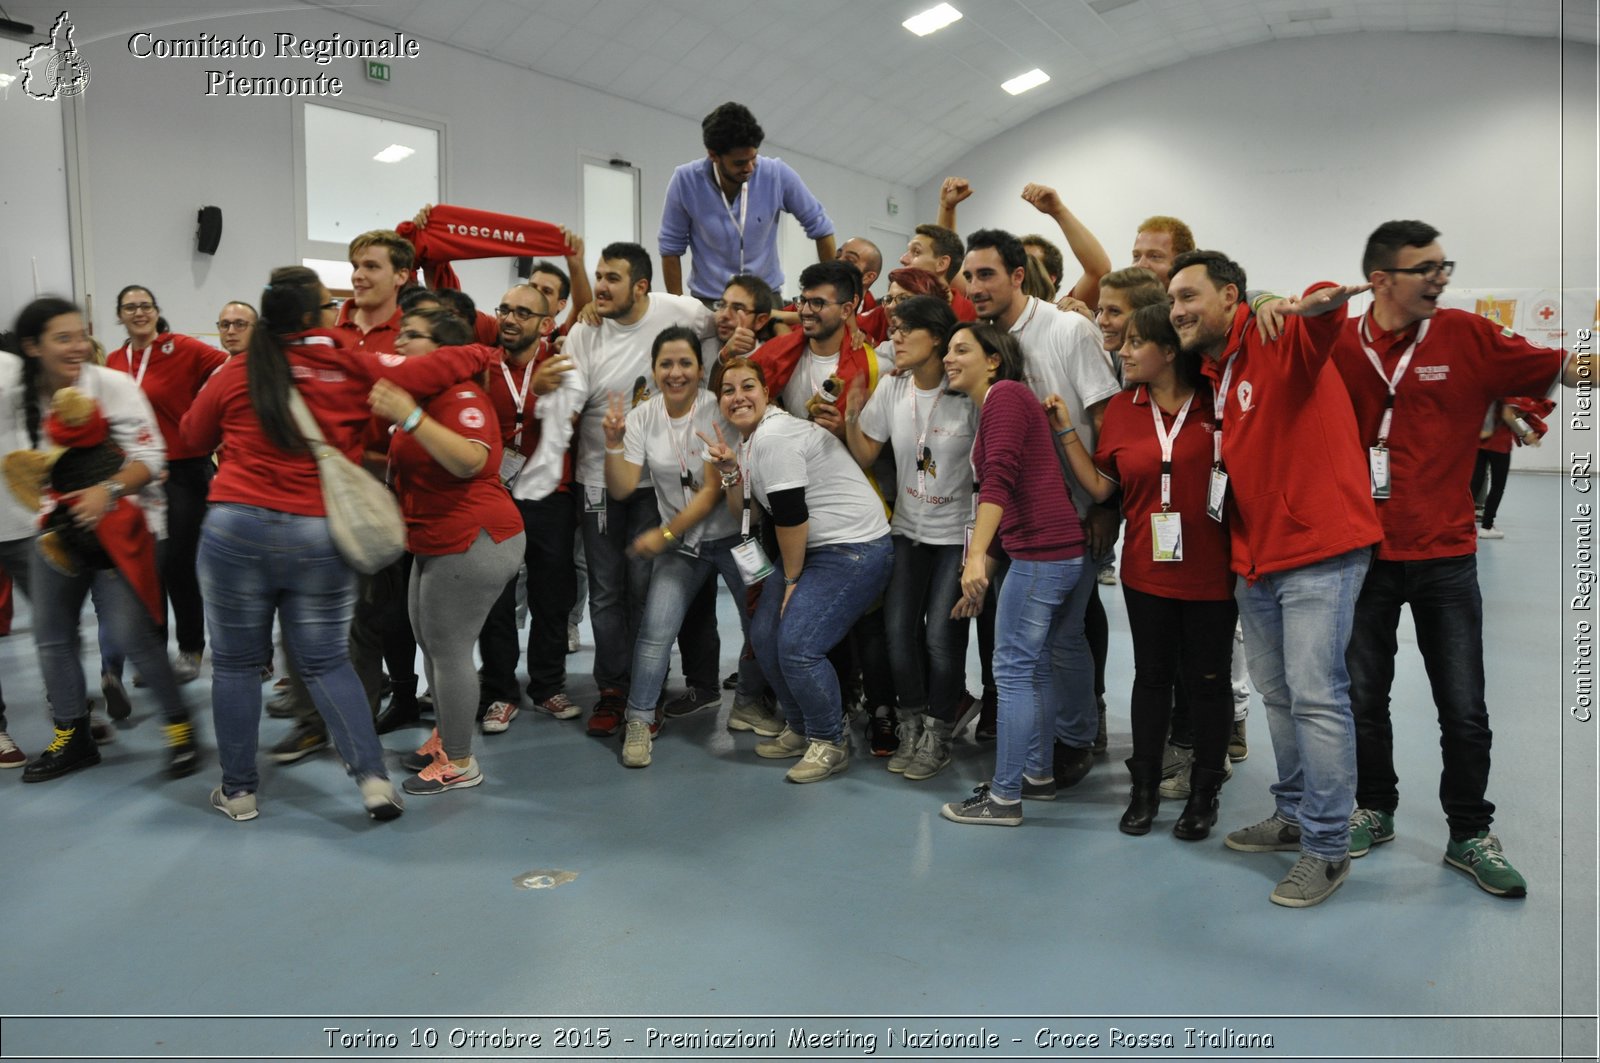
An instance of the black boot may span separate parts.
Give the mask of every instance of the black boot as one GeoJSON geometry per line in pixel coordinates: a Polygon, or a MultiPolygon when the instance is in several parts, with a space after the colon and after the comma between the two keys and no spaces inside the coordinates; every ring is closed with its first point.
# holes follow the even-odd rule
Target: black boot
{"type": "Polygon", "coordinates": [[[25,767],[22,782],[31,783],[46,781],[79,769],[101,763],[101,755],[90,733],[90,718],[86,715],[66,725],[56,720],[54,741],[42,753],[25,767]]]}
{"type": "Polygon", "coordinates": [[[1129,759],[1125,762],[1132,777],[1129,806],[1119,822],[1119,829],[1124,833],[1132,835],[1143,835],[1149,832],[1160,804],[1160,761],[1129,759]]]}
{"type": "Polygon", "coordinates": [[[387,734],[400,728],[416,724],[420,718],[420,709],[416,696],[418,681],[415,677],[409,680],[393,680],[393,690],[389,703],[376,719],[376,730],[378,734],[387,734]]]}
{"type": "Polygon", "coordinates": [[[1094,763],[1094,756],[1091,747],[1077,747],[1055,740],[1053,747],[1052,772],[1057,788],[1064,790],[1076,785],[1090,772],[1094,763]]]}
{"type": "Polygon", "coordinates": [[[1224,770],[1214,768],[1205,768],[1196,763],[1191,772],[1190,794],[1184,809],[1173,829],[1173,834],[1180,839],[1192,841],[1206,839],[1218,818],[1219,792],[1225,778],[1224,770]]]}

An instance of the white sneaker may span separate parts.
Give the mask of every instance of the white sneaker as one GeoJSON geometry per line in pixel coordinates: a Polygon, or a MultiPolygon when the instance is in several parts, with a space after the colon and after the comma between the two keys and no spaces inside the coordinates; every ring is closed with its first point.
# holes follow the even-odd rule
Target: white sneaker
{"type": "Polygon", "coordinates": [[[1480,527],[1477,532],[1478,538],[1495,540],[1504,539],[1504,533],[1497,528],[1489,527],[1480,527]]]}
{"type": "Polygon", "coordinates": [[[569,623],[567,629],[567,653],[572,654],[578,652],[581,646],[578,625],[569,623]]]}
{"type": "Polygon", "coordinates": [[[624,766],[632,768],[642,768],[651,764],[653,743],[650,726],[646,721],[630,719],[626,724],[622,753],[622,762],[624,766]]]}
{"type": "Polygon", "coordinates": [[[481,723],[481,731],[486,734],[501,733],[507,730],[511,722],[519,713],[518,706],[506,701],[496,701],[489,706],[481,723]]]}

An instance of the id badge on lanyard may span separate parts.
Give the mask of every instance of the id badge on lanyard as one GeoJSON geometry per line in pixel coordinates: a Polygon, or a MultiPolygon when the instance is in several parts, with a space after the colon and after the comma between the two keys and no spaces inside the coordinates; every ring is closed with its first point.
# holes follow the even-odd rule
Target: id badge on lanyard
{"type": "Polygon", "coordinates": [[[1407,371],[1417,349],[1427,333],[1431,321],[1425,319],[1418,324],[1416,336],[1399,360],[1392,379],[1384,370],[1382,360],[1371,345],[1367,318],[1363,317],[1358,332],[1364,353],[1386,387],[1387,393],[1376,444],[1369,448],[1369,479],[1373,499],[1390,499],[1392,490],[1389,438],[1393,425],[1398,386],[1407,371]]]}
{"type": "Polygon", "coordinates": [[[1177,562],[1183,559],[1180,514],[1171,510],[1172,455],[1175,441],[1181,432],[1193,401],[1193,394],[1186,400],[1176,416],[1172,430],[1169,434],[1165,429],[1161,410],[1147,387],[1144,393],[1151,409],[1154,427],[1161,454],[1160,490],[1162,510],[1151,513],[1152,559],[1157,562],[1177,562]]]}
{"type": "Polygon", "coordinates": [[[1213,464],[1208,485],[1206,511],[1207,516],[1220,523],[1224,518],[1224,507],[1228,483],[1228,475],[1222,464],[1222,434],[1227,393],[1231,379],[1237,352],[1228,359],[1214,403],[1216,430],[1213,434],[1213,464]]]}
{"type": "Polygon", "coordinates": [[[598,532],[602,535],[606,533],[607,502],[605,486],[586,485],[584,490],[585,496],[585,512],[595,514],[597,519],[598,532]]]}
{"type": "Polygon", "coordinates": [[[520,473],[527,460],[526,456],[514,449],[508,448],[503,451],[502,461],[499,472],[500,480],[505,486],[510,487],[520,473]]]}
{"type": "Polygon", "coordinates": [[[1381,444],[1369,449],[1369,474],[1372,497],[1376,499],[1388,499],[1391,495],[1390,464],[1389,451],[1387,447],[1381,444]]]}

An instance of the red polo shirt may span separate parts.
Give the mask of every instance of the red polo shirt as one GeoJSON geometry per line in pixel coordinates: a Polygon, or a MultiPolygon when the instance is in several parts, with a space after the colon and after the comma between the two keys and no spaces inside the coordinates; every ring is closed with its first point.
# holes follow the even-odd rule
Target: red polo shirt
{"type": "Polygon", "coordinates": [[[132,375],[150,402],[167,449],[167,460],[174,461],[207,456],[209,451],[195,449],[185,444],[179,427],[183,416],[213,372],[229,359],[227,354],[195,338],[180,334],[163,333],[156,336],[148,348],[131,352],[127,343],[106,355],[106,367],[132,375]]]}
{"type": "MultiPolygon", "coordinates": [[[[1128,522],[1122,560],[1122,580],[1141,593],[1182,600],[1207,601],[1231,599],[1235,579],[1230,569],[1229,535],[1225,523],[1213,520],[1205,513],[1216,429],[1210,388],[1201,387],[1193,396],[1181,430],[1173,440],[1170,509],[1180,516],[1183,560],[1163,563],[1153,560],[1151,514],[1161,511],[1161,447],[1155,431],[1147,389],[1142,386],[1115,394],[1107,405],[1094,456],[1094,465],[1122,486],[1122,510],[1128,522]]],[[[1165,430],[1170,436],[1177,416],[1161,410],[1165,430]]]]}
{"type": "Polygon", "coordinates": [[[1461,310],[1441,309],[1430,319],[1393,334],[1382,331],[1371,317],[1345,319],[1333,357],[1350,395],[1358,425],[1360,462],[1365,466],[1368,448],[1376,444],[1389,389],[1363,350],[1363,324],[1368,345],[1378,357],[1389,380],[1424,324],[1427,328],[1396,388],[1394,411],[1387,444],[1390,454],[1391,497],[1375,502],[1384,532],[1378,553],[1379,559],[1401,561],[1461,556],[1476,551],[1476,531],[1470,483],[1485,412],[1494,401],[1506,395],[1546,395],[1557,383],[1567,356],[1563,350],[1540,347],[1478,315],[1461,310]]]}
{"type": "MultiPolygon", "coordinates": [[[[1277,341],[1262,342],[1247,306],[1239,306],[1221,359],[1202,358],[1202,371],[1218,390],[1232,355],[1232,369],[1223,399],[1222,454],[1228,477],[1231,568],[1248,579],[1310,565],[1381,541],[1382,529],[1373,506],[1365,451],[1360,443],[1350,399],[1337,369],[1328,363],[1344,320],[1337,311],[1309,318],[1291,317],[1277,341]]],[[[1307,291],[1330,285],[1321,282],[1307,291]]]]}
{"type": "Polygon", "coordinates": [[[385,322],[379,324],[364,332],[354,320],[355,305],[353,300],[347,300],[342,306],[334,330],[345,334],[345,346],[366,350],[376,353],[394,353],[404,313],[397,306],[392,316],[385,322]]]}
{"type": "Polygon", "coordinates": [[[501,428],[487,395],[474,383],[457,384],[422,402],[425,413],[442,427],[489,448],[486,460],[479,472],[464,480],[447,471],[411,433],[395,432],[389,450],[390,483],[397,494],[407,526],[407,551],[418,555],[433,556],[461,553],[471,548],[480,530],[488,532],[494,542],[500,542],[524,530],[522,516],[498,477],[502,457],[501,428]]]}

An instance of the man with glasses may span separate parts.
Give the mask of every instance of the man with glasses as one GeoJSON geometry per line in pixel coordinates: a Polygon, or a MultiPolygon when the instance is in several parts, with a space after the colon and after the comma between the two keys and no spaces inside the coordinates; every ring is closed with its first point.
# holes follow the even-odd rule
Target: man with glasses
{"type": "Polygon", "coordinates": [[[257,311],[249,304],[241,301],[233,301],[226,304],[221,310],[216,324],[218,330],[220,346],[230,356],[242,353],[248,348],[252,329],[258,317],[257,311]]]}
{"type": "Polygon", "coordinates": [[[762,278],[775,292],[782,289],[784,278],[778,252],[779,213],[792,214],[815,244],[819,262],[835,259],[834,228],[823,207],[792,168],[779,159],[757,155],[765,134],[751,112],[741,104],[729,101],[707,115],[701,124],[706,157],[677,167],[668,183],[658,243],[666,291],[675,295],[684,293],[681,258],[685,251],[693,252],[688,292],[708,304],[718,298],[728,277],[749,272],[762,278]]]}
{"type": "Polygon", "coordinates": [[[751,354],[760,344],[773,338],[771,323],[773,318],[775,299],[771,288],[759,278],[749,274],[740,274],[731,278],[724,290],[722,298],[713,303],[714,321],[721,350],[722,360],[751,354]]]}
{"type": "Polygon", "coordinates": [[[861,303],[861,272],[849,262],[835,260],[809,265],[800,276],[802,295],[796,302],[801,328],[761,346],[753,357],[763,368],[769,394],[779,397],[784,408],[794,416],[811,419],[843,440],[845,396],[852,387],[865,387],[863,399],[875,389],[879,373],[877,354],[870,344],[856,342],[846,324],[861,303]],[[823,395],[828,379],[836,375],[842,383],[830,401],[811,404],[813,397],[823,395]]]}
{"type": "MultiPolygon", "coordinates": [[[[572,487],[572,468],[568,447],[572,432],[572,413],[583,399],[570,359],[556,353],[548,340],[556,314],[546,293],[528,282],[507,290],[495,311],[504,363],[490,369],[488,392],[501,427],[504,457],[499,471],[524,519],[529,619],[526,691],[536,710],[564,720],[581,711],[565,695],[568,616],[577,594],[574,555],[577,513],[572,487]]],[[[516,678],[519,643],[516,619],[517,577],[513,577],[488,614],[480,638],[484,733],[503,733],[517,714],[522,697],[516,678]]]]}
{"type": "Polygon", "coordinates": [[[1525,897],[1526,882],[1505,857],[1491,828],[1495,805],[1486,799],[1492,738],[1485,701],[1481,599],[1475,564],[1474,512],[1469,487],[1484,410],[1502,396],[1545,396],[1558,382],[1573,387],[1593,366],[1560,350],[1538,347],[1474,313],[1437,307],[1454,269],[1438,241],[1438,230],[1420,221],[1390,221],[1370,234],[1362,267],[1373,288],[1373,303],[1367,314],[1346,321],[1334,357],[1354,407],[1383,535],[1356,602],[1354,628],[1346,656],[1356,740],[1356,808],[1350,819],[1350,857],[1359,857],[1393,838],[1398,794],[1389,706],[1401,606],[1409,605],[1438,713],[1443,764],[1439,795],[1451,831],[1444,860],[1469,874],[1484,891],[1503,897],[1525,897]]]}

